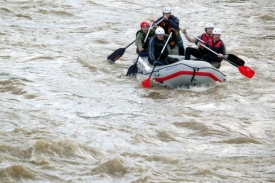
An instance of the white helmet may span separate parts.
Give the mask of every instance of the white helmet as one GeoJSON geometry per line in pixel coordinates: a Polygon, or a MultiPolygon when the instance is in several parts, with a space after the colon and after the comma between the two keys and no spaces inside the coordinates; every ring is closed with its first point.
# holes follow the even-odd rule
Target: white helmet
{"type": "Polygon", "coordinates": [[[171,13],[171,11],[169,7],[165,7],[162,9],[162,13],[171,13]]]}
{"type": "Polygon", "coordinates": [[[218,28],[214,28],[212,32],[212,34],[219,34],[220,35],[221,34],[221,30],[218,28]]]}
{"type": "Polygon", "coordinates": [[[155,30],[155,34],[165,34],[164,29],[160,27],[159,27],[155,30]]]}
{"type": "Polygon", "coordinates": [[[205,28],[214,28],[214,25],[211,23],[207,23],[205,26],[205,28]]]}

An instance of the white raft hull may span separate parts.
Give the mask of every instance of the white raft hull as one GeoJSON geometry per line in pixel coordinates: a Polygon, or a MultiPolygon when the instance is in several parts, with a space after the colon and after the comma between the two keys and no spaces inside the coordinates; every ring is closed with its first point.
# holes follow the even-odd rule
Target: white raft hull
{"type": "MultiPolygon", "coordinates": [[[[156,66],[155,70],[151,76],[151,80],[161,83],[171,88],[175,88],[180,87],[186,85],[205,85],[214,84],[218,82],[222,82],[226,81],[226,76],[220,71],[216,68],[211,65],[210,63],[203,61],[184,60],[184,56],[170,55],[174,57],[179,58],[180,61],[172,64],[161,66],[156,66]]],[[[151,74],[153,67],[148,61],[148,57],[140,57],[137,63],[138,69],[141,74],[149,76],[151,74]]]]}

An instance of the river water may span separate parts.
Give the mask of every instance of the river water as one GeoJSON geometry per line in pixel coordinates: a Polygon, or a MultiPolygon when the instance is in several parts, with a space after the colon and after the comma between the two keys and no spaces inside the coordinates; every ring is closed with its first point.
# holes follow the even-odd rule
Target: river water
{"type": "MultiPolygon", "coordinates": [[[[275,0],[223,0],[219,1],[205,0],[176,0],[172,2],[164,2],[153,0],[132,1],[128,0],[77,0],[1,0],[0,9],[0,118],[0,182],[6,183],[29,182],[41,183],[50,182],[166,182],[275,182],[275,129],[274,125],[275,111],[274,77],[275,71],[274,61],[275,47],[275,0]],[[247,66],[256,71],[254,78],[249,79],[242,75],[237,68],[224,61],[220,70],[227,75],[227,81],[210,87],[186,87],[171,89],[154,84],[148,89],[142,88],[140,77],[124,77],[127,71],[137,57],[134,44],[127,48],[123,56],[113,65],[106,60],[107,56],[117,49],[125,47],[134,40],[141,21],[155,19],[161,16],[161,8],[168,5],[174,14],[179,18],[181,27],[196,35],[202,33],[204,24],[210,21],[222,30],[222,39],[226,44],[227,52],[237,55],[245,61],[247,66]]],[[[183,37],[185,46],[194,46],[183,37]]]]}

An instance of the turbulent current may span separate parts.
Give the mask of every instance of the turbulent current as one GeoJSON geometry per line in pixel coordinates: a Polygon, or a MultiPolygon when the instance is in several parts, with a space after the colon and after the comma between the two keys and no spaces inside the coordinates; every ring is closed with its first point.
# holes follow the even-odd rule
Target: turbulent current
{"type": "MultiPolygon", "coordinates": [[[[274,64],[275,44],[275,0],[182,0],[168,1],[146,0],[133,1],[128,0],[1,0],[0,7],[0,146],[0,183],[31,183],[96,182],[100,183],[123,182],[139,183],[182,182],[275,182],[275,88],[274,83],[275,68],[274,64]],[[141,87],[142,77],[125,77],[126,73],[137,57],[134,44],[127,48],[123,56],[113,64],[107,61],[107,56],[119,48],[124,48],[134,40],[141,20],[155,20],[162,15],[161,9],[165,6],[170,7],[173,14],[179,18],[181,27],[196,35],[202,34],[205,23],[210,22],[222,30],[222,38],[229,53],[235,54],[244,60],[246,65],[256,72],[253,78],[249,79],[242,75],[237,68],[223,60],[220,70],[227,75],[227,81],[210,87],[197,86],[172,89],[156,84],[147,89],[141,87]]],[[[182,34],[185,47],[196,45],[188,42],[182,34]]]]}

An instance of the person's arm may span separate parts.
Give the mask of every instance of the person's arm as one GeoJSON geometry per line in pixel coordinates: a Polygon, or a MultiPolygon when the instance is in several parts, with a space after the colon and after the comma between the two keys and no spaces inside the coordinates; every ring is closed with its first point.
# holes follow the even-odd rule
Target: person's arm
{"type": "Polygon", "coordinates": [[[189,42],[193,42],[196,43],[197,39],[193,37],[192,37],[188,34],[187,33],[185,27],[182,31],[182,32],[185,36],[186,38],[189,42]]]}
{"type": "Polygon", "coordinates": [[[138,50],[141,51],[142,51],[141,48],[142,50],[143,40],[143,36],[141,32],[139,32],[136,37],[136,39],[135,43],[137,47],[138,50]]]}
{"type": "Polygon", "coordinates": [[[202,40],[202,35],[197,36],[198,39],[196,39],[195,44],[196,44],[198,48],[203,49],[203,46],[201,45],[204,45],[204,42],[199,41],[202,40]]]}
{"type": "Polygon", "coordinates": [[[222,43],[222,54],[225,56],[227,54],[226,51],[226,47],[224,43],[222,43]]]}
{"type": "Polygon", "coordinates": [[[153,27],[156,28],[160,25],[161,21],[159,21],[163,19],[163,17],[159,17],[155,22],[155,20],[151,20],[152,23],[153,21],[153,27]],[[157,22],[158,24],[156,24],[157,22]],[[160,23],[158,23],[158,22],[159,22],[160,23]]]}
{"type": "Polygon", "coordinates": [[[218,53],[218,57],[221,58],[225,57],[226,53],[226,48],[224,43],[222,41],[221,49],[221,53],[218,53]]]}
{"type": "Polygon", "coordinates": [[[150,36],[154,36],[155,34],[155,32],[156,28],[154,27],[152,27],[150,31],[150,36]]]}
{"type": "Polygon", "coordinates": [[[179,20],[176,16],[172,15],[170,15],[169,19],[166,20],[166,22],[170,25],[172,25],[170,26],[176,30],[180,29],[179,28],[179,20]]]}

